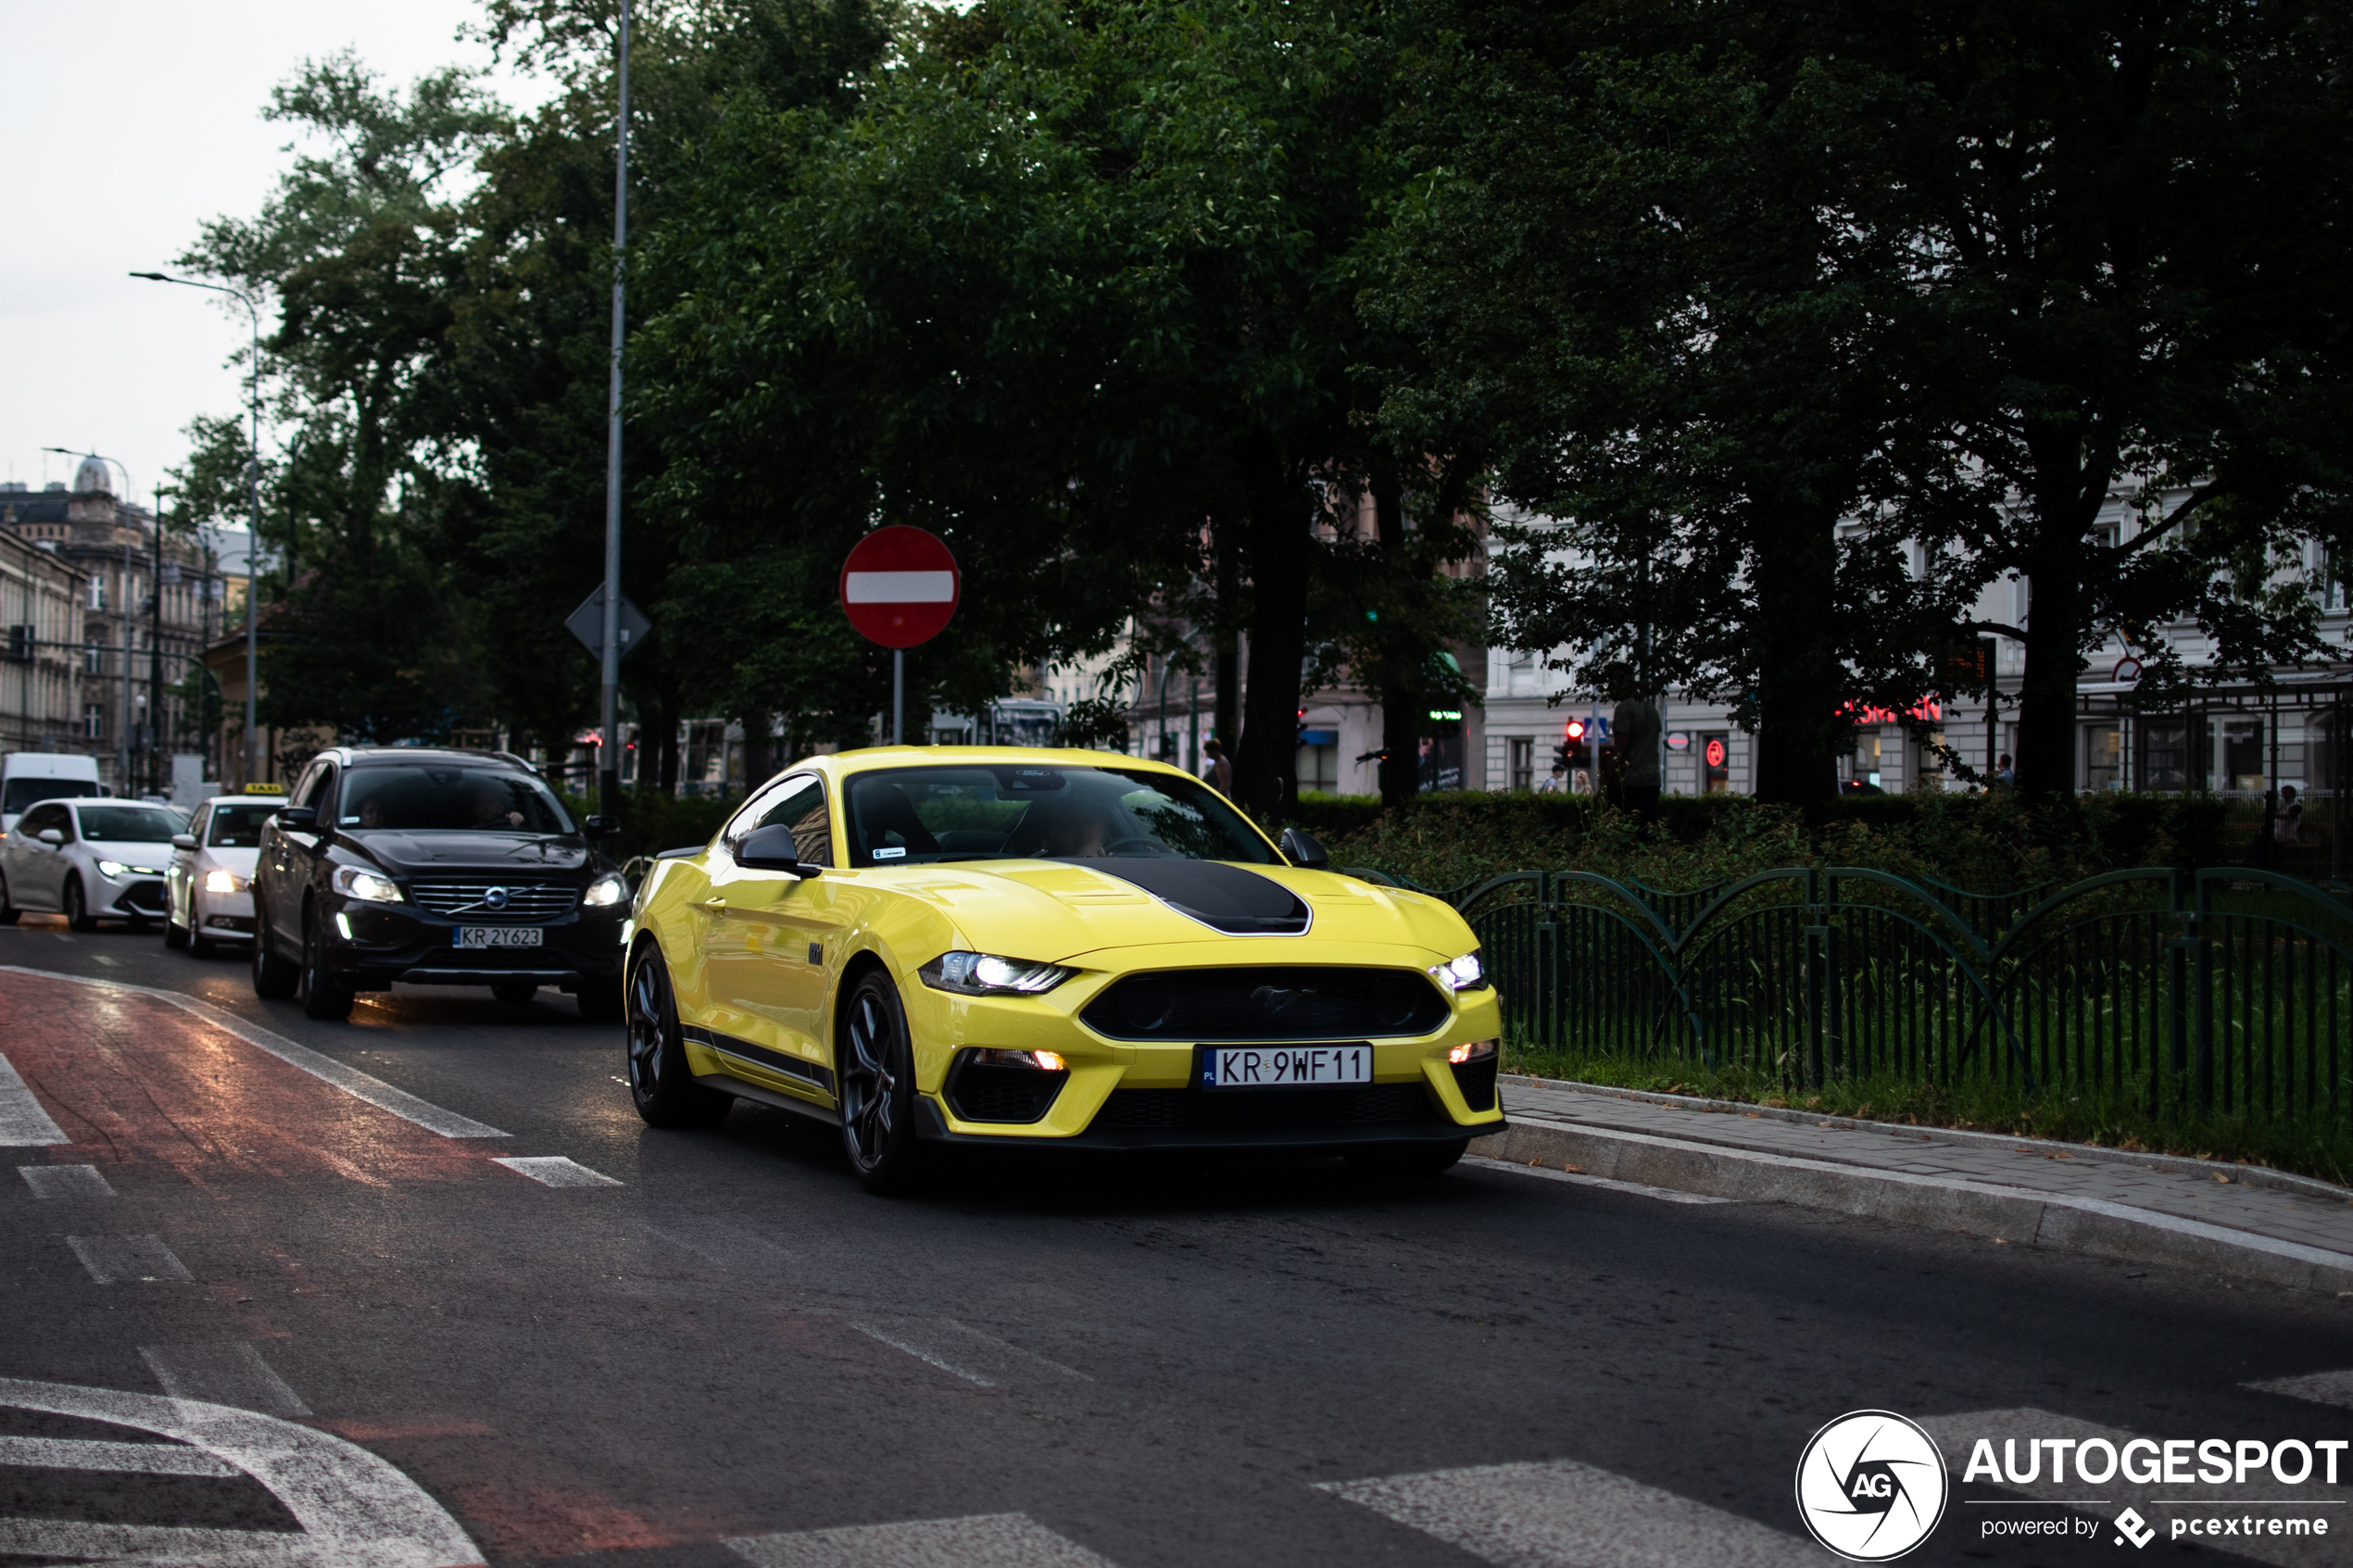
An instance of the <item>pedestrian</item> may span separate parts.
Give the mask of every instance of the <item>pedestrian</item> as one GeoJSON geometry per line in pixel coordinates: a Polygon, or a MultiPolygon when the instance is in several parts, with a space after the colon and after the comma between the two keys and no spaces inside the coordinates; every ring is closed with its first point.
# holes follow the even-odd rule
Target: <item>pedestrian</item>
{"type": "Polygon", "coordinates": [[[1999,755],[1994,787],[2004,792],[2011,791],[2015,785],[2015,769],[2012,756],[2007,753],[1999,755]]]}
{"type": "Polygon", "coordinates": [[[2280,804],[2272,823],[2272,839],[2275,844],[2292,845],[2300,843],[2300,828],[2303,808],[2297,798],[2297,788],[2292,784],[2283,786],[2280,792],[2280,804]]]}
{"type": "Polygon", "coordinates": [[[1538,782],[1534,787],[1534,793],[1557,795],[1566,793],[1567,787],[1566,763],[1556,760],[1552,766],[1549,776],[1538,782]]]}
{"type": "Polygon", "coordinates": [[[1231,797],[1232,768],[1221,740],[1214,736],[1204,743],[1202,779],[1221,794],[1231,797]]]}

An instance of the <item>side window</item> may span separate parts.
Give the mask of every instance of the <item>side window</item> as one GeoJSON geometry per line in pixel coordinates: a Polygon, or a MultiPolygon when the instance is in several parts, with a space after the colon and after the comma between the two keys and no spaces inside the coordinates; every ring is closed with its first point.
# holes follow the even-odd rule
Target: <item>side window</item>
{"type": "Polygon", "coordinates": [[[199,846],[204,844],[213,808],[207,804],[199,808],[186,831],[195,838],[199,846]]]}
{"type": "Polygon", "coordinates": [[[730,825],[728,838],[730,845],[755,829],[777,825],[789,826],[799,859],[817,865],[833,866],[829,817],[823,781],[802,774],[783,780],[749,804],[730,825]]]}
{"type": "Polygon", "coordinates": [[[65,843],[75,843],[79,837],[73,814],[69,808],[60,805],[52,808],[53,819],[45,825],[60,829],[65,843]]]}
{"type": "Polygon", "coordinates": [[[28,812],[19,821],[19,833],[29,837],[36,837],[40,832],[51,828],[68,829],[67,837],[71,837],[64,807],[44,806],[28,812]]]}
{"type": "Polygon", "coordinates": [[[298,787],[297,793],[291,804],[320,809],[322,820],[326,817],[325,808],[330,797],[335,771],[331,763],[321,760],[313,764],[310,771],[298,787]]]}

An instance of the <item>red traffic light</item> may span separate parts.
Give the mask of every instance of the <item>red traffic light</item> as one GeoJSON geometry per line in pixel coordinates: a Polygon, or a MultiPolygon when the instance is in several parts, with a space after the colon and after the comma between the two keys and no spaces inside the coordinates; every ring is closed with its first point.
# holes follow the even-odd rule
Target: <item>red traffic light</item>
{"type": "Polygon", "coordinates": [[[1586,724],[1584,721],[1572,719],[1564,726],[1567,738],[1572,741],[1581,740],[1586,734],[1586,724]]]}

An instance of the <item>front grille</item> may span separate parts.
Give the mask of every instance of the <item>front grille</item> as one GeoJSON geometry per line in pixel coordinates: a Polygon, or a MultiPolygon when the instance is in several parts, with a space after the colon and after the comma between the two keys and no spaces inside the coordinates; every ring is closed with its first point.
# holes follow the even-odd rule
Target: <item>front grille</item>
{"type": "Polygon", "coordinates": [[[1115,1089],[1089,1125],[1096,1127],[1304,1127],[1424,1123],[1436,1120],[1436,1112],[1422,1084],[1414,1083],[1300,1089],[1214,1093],[1188,1089],[1115,1089]]]}
{"type": "Polygon", "coordinates": [[[971,1123],[1035,1123],[1045,1115],[1069,1076],[1066,1073],[1045,1072],[1035,1068],[988,1066],[967,1062],[959,1065],[948,1085],[948,1097],[959,1118],[971,1123]]]}
{"type": "Polygon", "coordinates": [[[1113,1039],[1198,1042],[1356,1039],[1424,1035],[1440,1026],[1449,1016],[1448,1002],[1428,977],[1414,970],[1260,965],[1244,968],[1156,972],[1133,974],[1109,986],[1080,1015],[1088,1025],[1113,1039]]]}
{"type": "Polygon", "coordinates": [[[412,882],[407,891],[413,903],[433,913],[473,922],[548,920],[569,913],[578,901],[579,890],[569,884],[511,882],[498,879],[479,878],[463,881],[443,880],[412,882]],[[507,898],[504,908],[491,908],[484,899],[494,888],[505,888],[507,898]]]}
{"type": "Polygon", "coordinates": [[[117,900],[118,908],[132,909],[161,914],[167,909],[167,897],[164,884],[159,881],[142,881],[130,884],[117,900]]]}

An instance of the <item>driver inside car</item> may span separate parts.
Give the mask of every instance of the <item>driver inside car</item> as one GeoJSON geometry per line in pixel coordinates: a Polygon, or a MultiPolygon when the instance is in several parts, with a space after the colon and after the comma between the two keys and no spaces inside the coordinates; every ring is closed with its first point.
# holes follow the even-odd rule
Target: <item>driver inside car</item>
{"type": "Polygon", "coordinates": [[[1108,855],[1106,844],[1111,829],[1108,814],[1099,804],[1084,801],[1073,801],[1060,807],[1046,825],[1044,854],[1051,858],[1100,858],[1108,855]]]}
{"type": "Polygon", "coordinates": [[[498,828],[522,825],[524,818],[521,811],[512,809],[497,790],[485,787],[476,789],[472,794],[473,826],[477,828],[498,828]]]}

